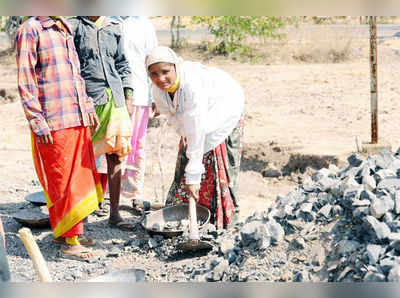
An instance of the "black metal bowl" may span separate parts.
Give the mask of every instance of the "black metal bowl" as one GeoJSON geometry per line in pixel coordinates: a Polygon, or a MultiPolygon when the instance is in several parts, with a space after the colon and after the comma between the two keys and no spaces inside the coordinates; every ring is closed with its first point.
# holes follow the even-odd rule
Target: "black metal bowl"
{"type": "MultiPolygon", "coordinates": [[[[146,229],[149,234],[154,235],[161,235],[165,237],[175,237],[181,235],[183,232],[183,230],[178,230],[164,229],[164,226],[169,222],[174,222],[183,220],[189,218],[189,205],[185,203],[167,207],[151,212],[147,214],[142,222],[142,226],[146,229]]],[[[209,222],[211,214],[209,210],[205,207],[197,204],[196,206],[197,220],[199,223],[199,229],[200,229],[209,222]]]]}

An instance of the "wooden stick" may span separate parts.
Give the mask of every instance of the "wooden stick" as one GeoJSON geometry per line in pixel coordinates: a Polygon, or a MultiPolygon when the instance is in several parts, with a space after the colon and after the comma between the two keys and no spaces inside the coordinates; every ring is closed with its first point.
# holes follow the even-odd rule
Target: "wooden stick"
{"type": "Polygon", "coordinates": [[[39,276],[40,281],[45,282],[52,282],[52,279],[46,263],[40,250],[35,240],[34,239],[30,229],[28,228],[21,228],[18,232],[21,239],[28,253],[39,276]]]}
{"type": "Polygon", "coordinates": [[[189,239],[192,240],[198,240],[200,239],[199,235],[199,231],[197,221],[197,215],[196,204],[195,199],[191,196],[190,195],[189,202],[189,216],[190,224],[189,239]]]}

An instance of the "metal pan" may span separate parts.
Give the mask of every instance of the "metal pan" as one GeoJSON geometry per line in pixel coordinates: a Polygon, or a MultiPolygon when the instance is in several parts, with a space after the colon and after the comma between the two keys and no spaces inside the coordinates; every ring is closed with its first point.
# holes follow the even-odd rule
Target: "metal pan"
{"type": "MultiPolygon", "coordinates": [[[[167,207],[151,212],[147,214],[142,222],[142,226],[146,229],[149,234],[154,235],[161,235],[168,238],[178,236],[182,234],[184,230],[170,230],[164,229],[165,225],[169,222],[174,222],[183,220],[187,220],[189,216],[189,205],[185,203],[167,207]]],[[[197,221],[200,222],[199,227],[200,229],[209,222],[211,214],[209,210],[205,207],[197,204],[196,209],[197,217],[197,221]]]]}
{"type": "Polygon", "coordinates": [[[42,192],[38,192],[30,194],[25,197],[25,201],[26,200],[36,205],[42,206],[40,205],[46,205],[46,201],[43,190],[42,192]]]}
{"type": "Polygon", "coordinates": [[[43,206],[39,208],[38,207],[26,209],[24,209],[14,214],[13,213],[13,218],[22,225],[27,227],[34,228],[49,228],[50,226],[49,216],[47,207],[43,206]]]}

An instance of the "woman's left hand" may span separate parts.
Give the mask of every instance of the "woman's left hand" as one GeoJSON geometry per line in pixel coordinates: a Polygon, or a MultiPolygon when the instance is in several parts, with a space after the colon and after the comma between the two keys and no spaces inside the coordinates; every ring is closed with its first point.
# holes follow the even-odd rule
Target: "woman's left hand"
{"type": "Polygon", "coordinates": [[[200,184],[186,184],[186,191],[190,194],[188,195],[192,196],[195,200],[197,203],[199,199],[199,196],[200,184]]]}

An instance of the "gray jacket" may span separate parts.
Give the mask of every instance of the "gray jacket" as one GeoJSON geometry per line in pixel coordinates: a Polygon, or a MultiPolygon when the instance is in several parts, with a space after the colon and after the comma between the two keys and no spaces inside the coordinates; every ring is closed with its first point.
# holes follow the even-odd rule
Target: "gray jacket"
{"type": "Polygon", "coordinates": [[[133,89],[131,84],[132,76],[128,61],[123,50],[124,49],[123,42],[121,25],[110,18],[106,18],[104,25],[99,28],[90,20],[86,17],[73,17],[68,20],[74,32],[74,41],[76,49],[78,53],[81,66],[81,74],[85,81],[87,94],[92,98],[95,106],[106,104],[108,100],[106,93],[106,88],[111,88],[116,106],[121,107],[125,105],[124,87],[133,89]]]}

